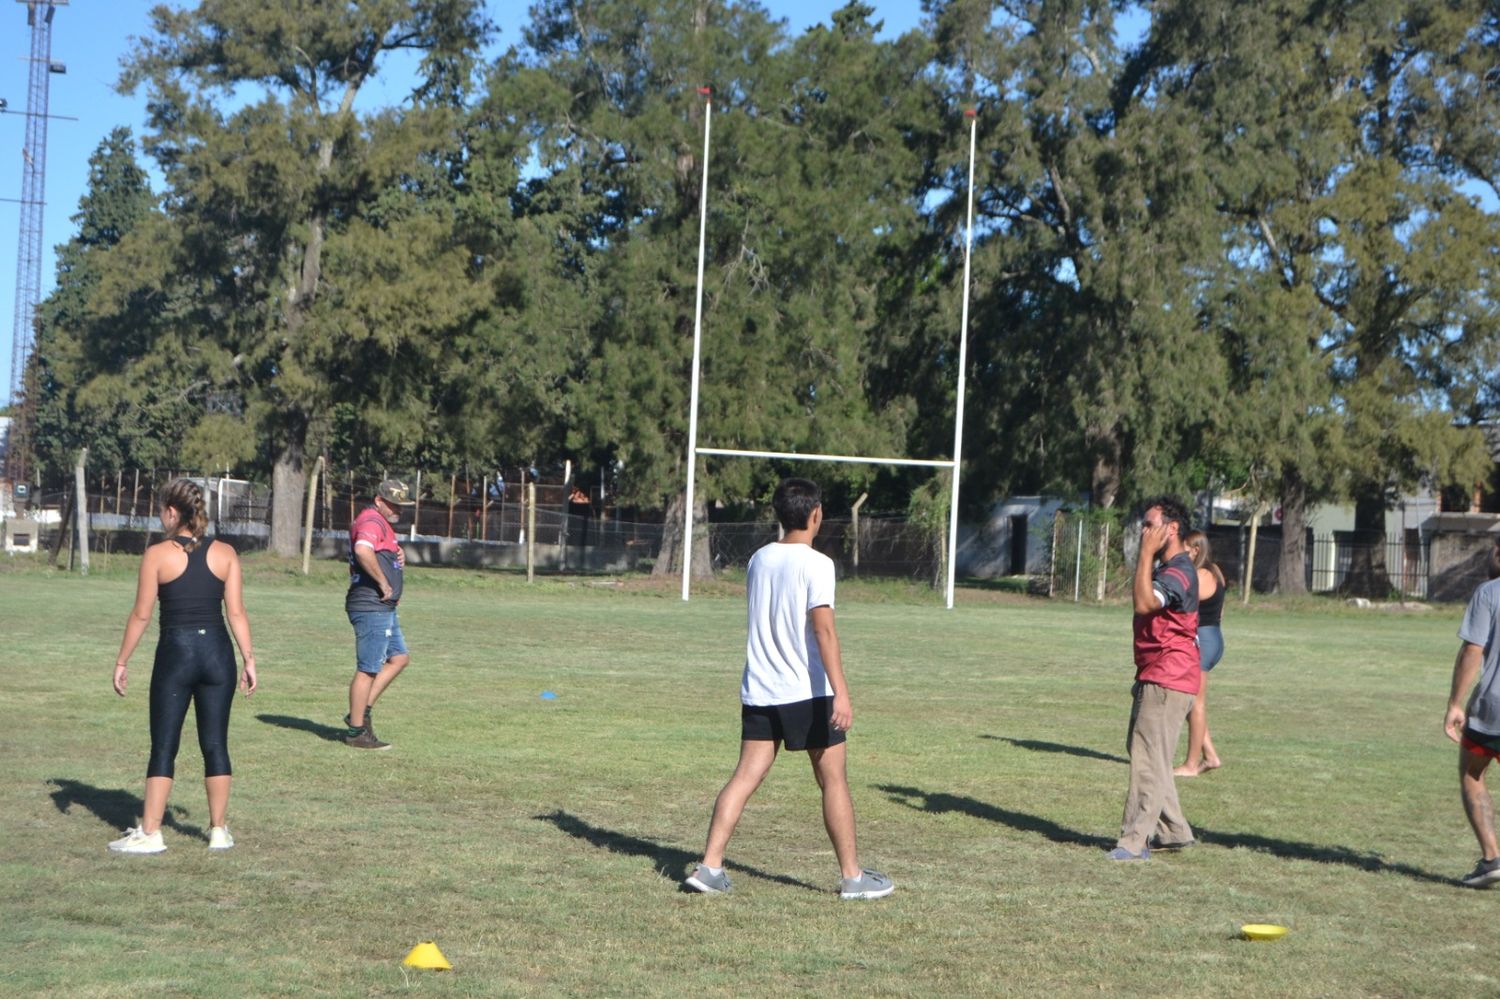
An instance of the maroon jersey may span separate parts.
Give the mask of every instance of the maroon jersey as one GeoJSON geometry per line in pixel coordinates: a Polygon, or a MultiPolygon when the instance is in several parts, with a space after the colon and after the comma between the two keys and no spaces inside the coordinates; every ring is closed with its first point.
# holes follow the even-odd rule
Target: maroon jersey
{"type": "Polygon", "coordinates": [[[1196,696],[1201,684],[1200,659],[1197,644],[1198,610],[1199,606],[1197,573],[1190,556],[1184,552],[1159,565],[1153,574],[1153,587],[1164,603],[1155,613],[1135,615],[1133,622],[1136,679],[1196,696]]]}

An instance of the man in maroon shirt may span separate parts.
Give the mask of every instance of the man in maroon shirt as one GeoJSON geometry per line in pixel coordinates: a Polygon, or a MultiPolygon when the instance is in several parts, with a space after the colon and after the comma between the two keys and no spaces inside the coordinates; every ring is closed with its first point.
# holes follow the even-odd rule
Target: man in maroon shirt
{"type": "Polygon", "coordinates": [[[1140,547],[1133,583],[1135,680],[1127,741],[1130,758],[1130,780],[1118,844],[1107,856],[1114,861],[1148,860],[1152,849],[1181,849],[1193,844],[1193,832],[1180,808],[1171,769],[1180,729],[1199,689],[1200,671],[1197,644],[1198,589],[1196,570],[1182,539],[1189,529],[1189,514],[1184,504],[1174,497],[1165,496],[1145,502],[1140,547]]]}

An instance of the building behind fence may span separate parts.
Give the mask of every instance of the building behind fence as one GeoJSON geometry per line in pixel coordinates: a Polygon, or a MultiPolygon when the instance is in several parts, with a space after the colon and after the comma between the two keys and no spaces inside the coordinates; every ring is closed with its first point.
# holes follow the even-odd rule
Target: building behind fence
{"type": "MultiPolygon", "coordinates": [[[[1467,600],[1474,588],[1488,579],[1488,556],[1495,543],[1500,520],[1492,514],[1441,514],[1432,517],[1423,531],[1415,528],[1387,537],[1352,531],[1336,531],[1316,537],[1310,530],[1305,538],[1304,585],[1312,593],[1353,594],[1391,600],[1467,600]]],[[[1060,512],[1051,524],[1048,567],[1042,575],[1050,596],[1085,601],[1129,598],[1137,540],[1111,521],[1090,513],[1060,512]]],[[[1234,591],[1242,592],[1251,564],[1249,527],[1237,525],[1213,525],[1206,530],[1216,561],[1234,591]]],[[[1270,525],[1256,531],[1252,591],[1268,594],[1281,589],[1282,526],[1270,525]]]]}

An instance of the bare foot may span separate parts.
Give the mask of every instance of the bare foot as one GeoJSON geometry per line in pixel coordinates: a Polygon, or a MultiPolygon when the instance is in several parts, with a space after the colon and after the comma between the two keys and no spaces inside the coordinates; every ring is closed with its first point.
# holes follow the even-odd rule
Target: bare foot
{"type": "Polygon", "coordinates": [[[1184,764],[1173,769],[1173,775],[1177,777],[1193,777],[1198,776],[1201,772],[1200,768],[1192,765],[1184,764]]]}
{"type": "Polygon", "coordinates": [[[1199,772],[1205,772],[1211,770],[1221,768],[1222,762],[1219,758],[1215,757],[1211,759],[1205,758],[1201,765],[1199,772]]]}

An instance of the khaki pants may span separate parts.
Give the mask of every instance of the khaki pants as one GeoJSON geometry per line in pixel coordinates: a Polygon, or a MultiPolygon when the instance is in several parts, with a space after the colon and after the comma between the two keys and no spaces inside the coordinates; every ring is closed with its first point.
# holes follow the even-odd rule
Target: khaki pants
{"type": "Polygon", "coordinates": [[[1183,722],[1194,702],[1194,695],[1168,689],[1153,683],[1136,682],[1126,744],[1130,759],[1130,781],[1125,803],[1119,846],[1137,854],[1144,850],[1154,832],[1163,843],[1182,843],[1193,839],[1192,829],[1181,812],[1172,771],[1172,762],[1183,722]]]}

